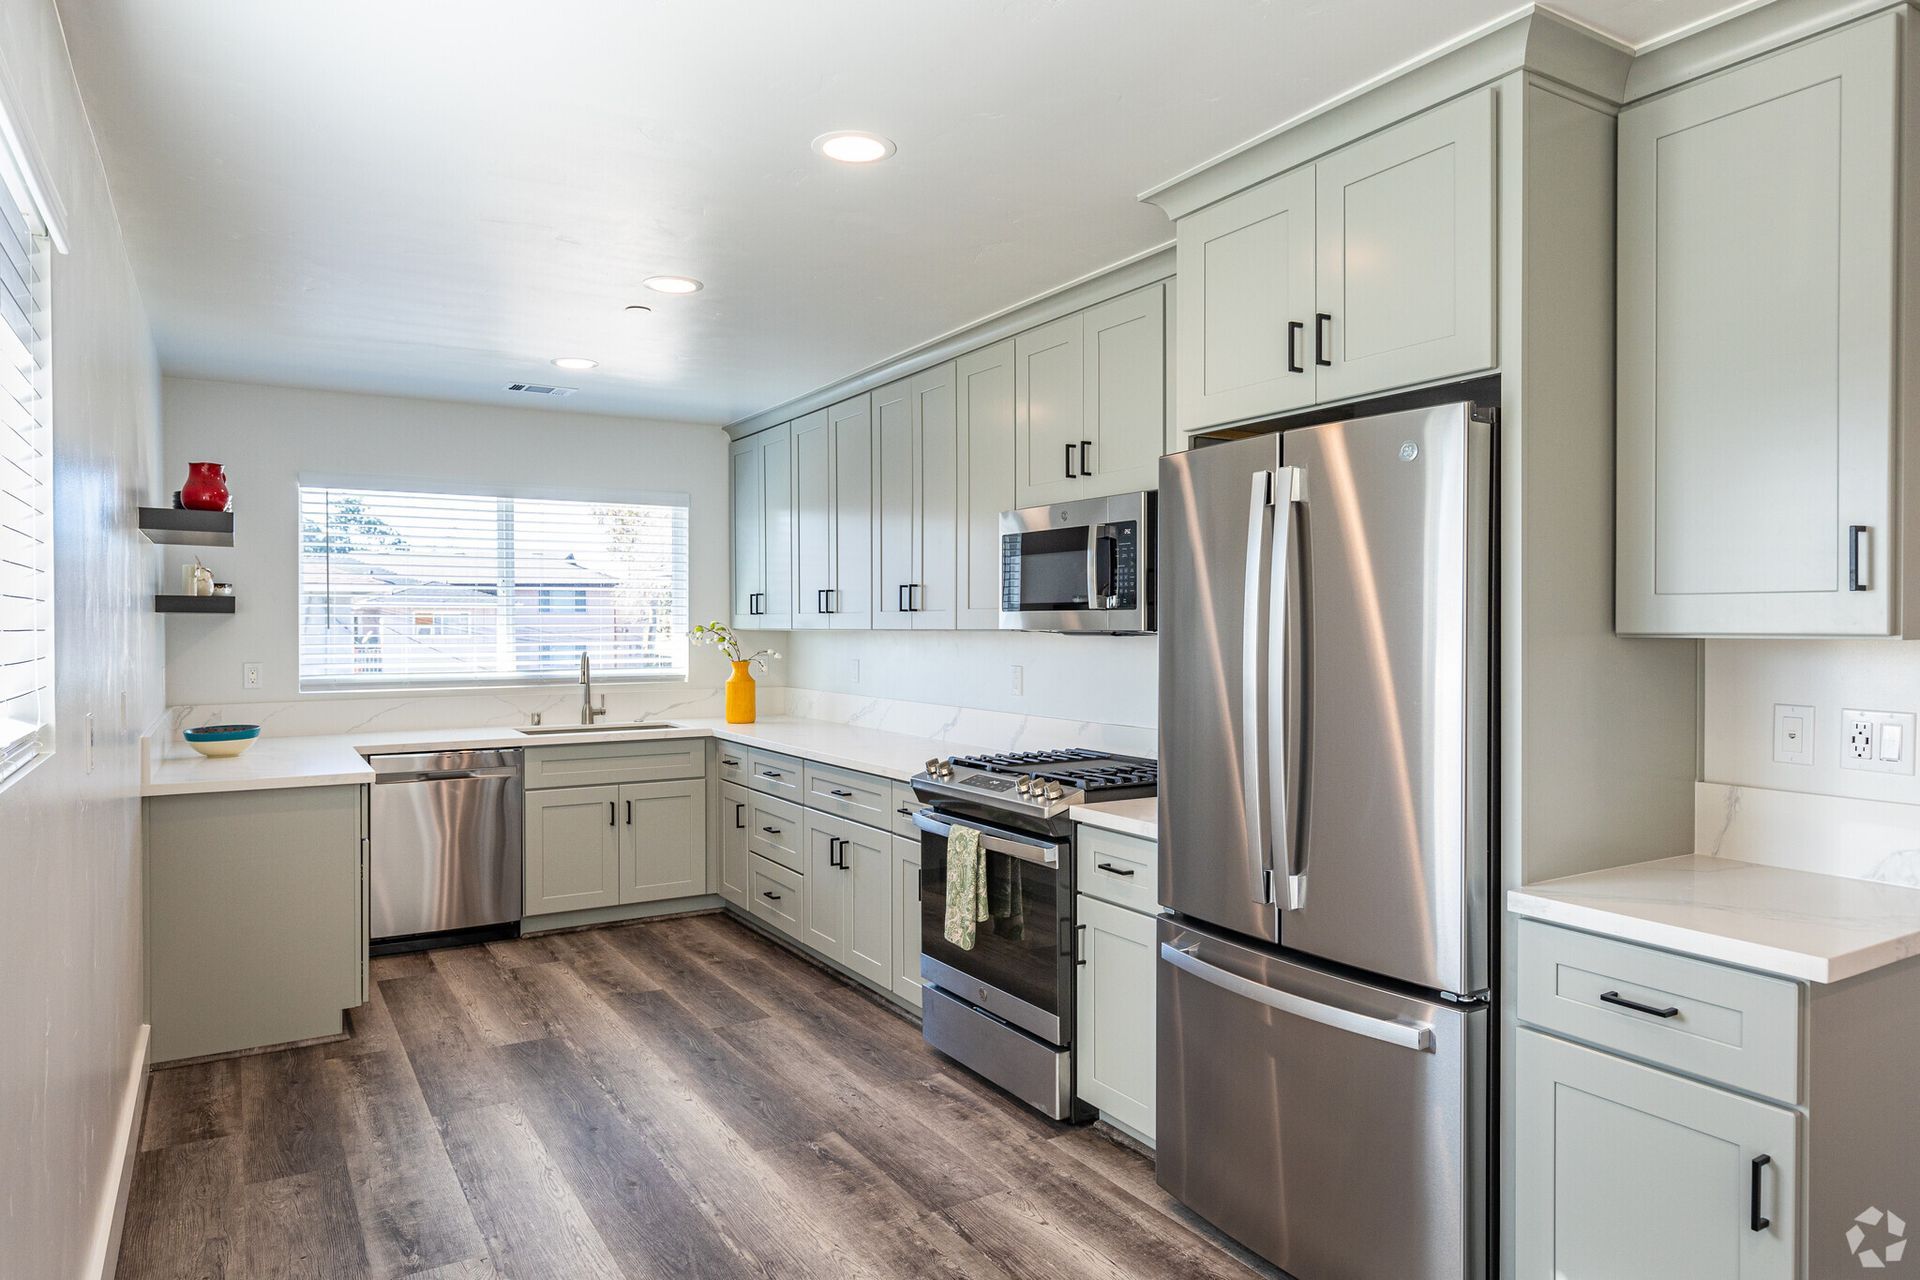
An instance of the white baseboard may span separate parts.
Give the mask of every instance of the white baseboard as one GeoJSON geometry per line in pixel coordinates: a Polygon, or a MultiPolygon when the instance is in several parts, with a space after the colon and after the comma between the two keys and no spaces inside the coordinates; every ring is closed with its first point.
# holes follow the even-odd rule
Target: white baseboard
{"type": "Polygon", "coordinates": [[[89,1280],[114,1280],[133,1173],[136,1163],[149,1079],[150,1024],[140,1025],[115,1130],[115,1146],[109,1162],[110,1178],[109,1193],[102,1198],[86,1269],[81,1273],[89,1280]]]}

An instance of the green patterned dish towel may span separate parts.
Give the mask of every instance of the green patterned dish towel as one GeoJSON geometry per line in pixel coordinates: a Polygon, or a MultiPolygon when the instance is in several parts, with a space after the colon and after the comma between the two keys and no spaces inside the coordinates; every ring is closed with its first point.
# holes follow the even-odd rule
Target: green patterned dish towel
{"type": "Polygon", "coordinates": [[[975,947],[977,924],[989,918],[985,856],[978,830],[954,823],[950,831],[947,850],[945,940],[964,950],[971,950],[975,947]]]}

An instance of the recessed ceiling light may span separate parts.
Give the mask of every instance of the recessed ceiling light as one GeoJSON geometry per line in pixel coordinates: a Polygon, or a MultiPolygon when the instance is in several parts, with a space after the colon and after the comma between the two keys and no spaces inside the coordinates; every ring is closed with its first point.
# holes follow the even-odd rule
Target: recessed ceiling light
{"type": "Polygon", "coordinates": [[[862,131],[836,131],[820,135],[813,140],[813,149],[827,158],[850,164],[865,164],[879,161],[894,155],[897,147],[891,140],[878,135],[862,131]]]}
{"type": "Polygon", "coordinates": [[[598,361],[589,358],[579,357],[560,357],[550,361],[554,366],[567,370],[580,371],[589,370],[597,367],[598,361]]]}
{"type": "Polygon", "coordinates": [[[682,295],[697,292],[704,287],[701,281],[688,277],[672,275],[660,275],[651,277],[643,281],[645,287],[661,293],[682,295]]]}

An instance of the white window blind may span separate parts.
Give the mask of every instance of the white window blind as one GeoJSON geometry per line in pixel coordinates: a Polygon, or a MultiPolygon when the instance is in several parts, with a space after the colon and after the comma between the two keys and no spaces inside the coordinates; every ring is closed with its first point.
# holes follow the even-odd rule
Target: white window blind
{"type": "Polygon", "coordinates": [[[532,683],[576,680],[582,652],[589,656],[597,679],[683,679],[687,668],[687,507],[683,498],[623,503],[344,488],[302,484],[300,491],[300,678],[303,689],[532,683]]]}
{"type": "Polygon", "coordinates": [[[48,241],[19,170],[0,159],[0,321],[0,464],[0,779],[53,748],[54,691],[51,438],[46,396],[49,342],[47,280],[48,241]]]}

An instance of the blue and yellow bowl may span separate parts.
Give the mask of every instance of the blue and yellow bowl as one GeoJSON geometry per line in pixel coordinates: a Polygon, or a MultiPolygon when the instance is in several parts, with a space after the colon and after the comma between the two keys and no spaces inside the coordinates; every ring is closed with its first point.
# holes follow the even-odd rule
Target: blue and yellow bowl
{"type": "Polygon", "coordinates": [[[198,753],[211,758],[221,758],[238,756],[248,749],[261,736],[261,726],[248,724],[231,724],[227,725],[206,725],[182,731],[184,738],[198,753]]]}

